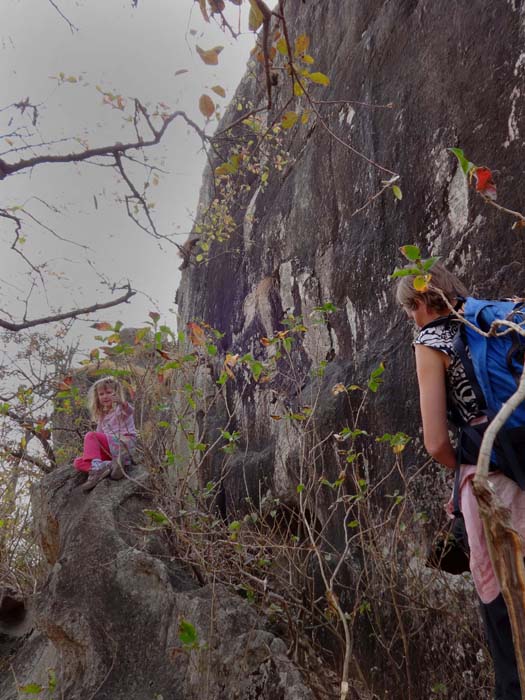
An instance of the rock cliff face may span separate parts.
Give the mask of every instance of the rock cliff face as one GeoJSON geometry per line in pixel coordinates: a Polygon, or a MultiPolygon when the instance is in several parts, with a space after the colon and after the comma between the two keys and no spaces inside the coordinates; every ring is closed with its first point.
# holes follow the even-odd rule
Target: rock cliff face
{"type": "MultiPolygon", "coordinates": [[[[213,246],[208,264],[187,266],[177,296],[182,321],[201,319],[226,333],[223,344],[233,352],[265,354],[259,339],[281,329],[284,312],[302,317],[308,329],[294,355],[303,393],[311,369],[328,360],[329,382],[362,383],[382,360],[387,365],[382,390],[368,409],[367,420],[377,434],[402,430],[417,439],[419,419],[410,342],[413,333],[402,312],[395,307],[388,275],[403,262],[398,250],[402,244],[415,243],[427,254],[438,255],[478,294],[499,296],[521,292],[525,287],[524,236],[510,227],[514,219],[489,207],[474,193],[447,148],[460,146],[476,164],[486,164],[497,171],[500,199],[514,208],[522,207],[521,174],[525,60],[525,5],[521,2],[445,6],[424,0],[353,2],[305,2],[293,0],[285,5],[292,36],[308,33],[318,69],[330,75],[330,88],[314,88],[315,97],[337,103],[317,106],[332,134],[316,118],[283,133],[290,163],[282,172],[272,171],[267,185],[240,198],[233,212],[237,228],[227,242],[213,246]],[[397,201],[390,191],[369,202],[389,176],[344,146],[341,141],[401,176],[402,201],[397,201]],[[311,323],[313,310],[329,300],[337,309],[323,325],[311,323]]],[[[252,463],[273,482],[282,497],[297,483],[287,472],[290,443],[288,425],[268,420],[276,395],[259,387],[240,396],[237,420],[248,440],[252,463]]],[[[219,128],[238,120],[238,103],[263,107],[266,97],[260,66],[258,82],[249,70],[219,128]]],[[[204,211],[215,195],[209,170],[202,189],[201,204],[204,211]]],[[[275,88],[275,107],[267,122],[276,119],[290,88],[275,88]]],[[[339,404],[325,392],[326,429],[339,404]]],[[[282,392],[289,401],[298,390],[289,386],[282,392]]],[[[376,465],[385,453],[376,449],[376,465]]]]}

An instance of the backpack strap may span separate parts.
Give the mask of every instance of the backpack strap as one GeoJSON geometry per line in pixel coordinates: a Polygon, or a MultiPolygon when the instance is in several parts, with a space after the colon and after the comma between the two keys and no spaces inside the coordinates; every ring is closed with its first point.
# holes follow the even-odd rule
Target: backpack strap
{"type": "Polygon", "coordinates": [[[464,324],[460,324],[460,328],[458,330],[452,344],[463,366],[467,378],[472,388],[481,411],[485,411],[487,407],[485,398],[475,373],[473,364],[467,352],[467,346],[465,337],[464,324]]]}

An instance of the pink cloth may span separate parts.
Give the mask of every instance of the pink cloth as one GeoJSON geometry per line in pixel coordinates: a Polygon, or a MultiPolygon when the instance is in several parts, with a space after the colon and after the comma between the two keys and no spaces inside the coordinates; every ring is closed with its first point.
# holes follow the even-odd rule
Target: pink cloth
{"type": "MultiPolygon", "coordinates": [[[[482,523],[479,513],[476,499],[472,487],[472,480],[476,470],[476,466],[462,465],[461,470],[460,493],[460,506],[464,517],[470,549],[470,568],[476,590],[482,602],[486,604],[494,600],[500,594],[500,587],[491,563],[482,523]]],[[[511,523],[525,544],[525,492],[520,489],[516,482],[510,479],[500,472],[494,472],[489,475],[489,480],[502,503],[511,511],[511,523]]]]}
{"type": "Polygon", "coordinates": [[[126,402],[122,405],[117,405],[106,415],[98,421],[97,430],[117,440],[123,437],[129,437],[136,438],[136,431],[133,414],[133,407],[126,402]]]}
{"type": "Polygon", "coordinates": [[[93,459],[108,460],[112,458],[107,436],[102,432],[88,432],[84,438],[84,445],[82,457],[77,457],[74,461],[74,468],[85,473],[91,469],[91,463],[93,459]]]}

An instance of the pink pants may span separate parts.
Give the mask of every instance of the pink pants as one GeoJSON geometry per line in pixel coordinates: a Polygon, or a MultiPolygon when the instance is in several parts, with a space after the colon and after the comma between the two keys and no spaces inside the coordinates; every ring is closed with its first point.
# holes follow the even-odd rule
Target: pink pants
{"type": "Polygon", "coordinates": [[[91,463],[93,459],[107,460],[111,460],[112,456],[110,452],[110,448],[106,434],[99,432],[88,432],[84,438],[83,455],[75,459],[73,464],[76,469],[82,472],[88,472],[91,467],[91,463]]]}

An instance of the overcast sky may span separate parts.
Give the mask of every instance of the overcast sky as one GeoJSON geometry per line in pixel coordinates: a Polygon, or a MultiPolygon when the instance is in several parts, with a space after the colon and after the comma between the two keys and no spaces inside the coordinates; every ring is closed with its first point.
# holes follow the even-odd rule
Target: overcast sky
{"type": "MultiPolygon", "coordinates": [[[[206,123],[197,106],[199,96],[205,91],[225,106],[244,72],[249,51],[255,39],[247,33],[235,42],[213,25],[205,24],[194,0],[140,0],[134,10],[130,0],[54,0],[78,30],[73,33],[48,0],[0,0],[0,47],[0,108],[26,98],[39,105],[38,138],[44,141],[75,137],[85,140],[90,147],[133,139],[133,132],[121,111],[102,104],[100,89],[153,104],[162,101],[174,109],[184,109],[202,126],[206,123]],[[205,66],[195,51],[196,43],[206,50],[219,44],[225,46],[217,67],[205,66]],[[223,101],[209,89],[219,84],[228,92],[223,101]],[[61,73],[78,81],[60,84],[54,77],[61,73]]],[[[109,169],[88,165],[44,165],[1,182],[0,207],[25,206],[32,215],[68,242],[60,240],[36,222],[26,226],[23,251],[36,266],[45,262],[46,290],[36,287],[29,302],[29,318],[57,309],[107,300],[111,295],[99,276],[121,283],[128,279],[142,293],[129,305],[98,317],[112,321],[120,319],[127,325],[141,325],[150,310],[158,309],[171,326],[175,321],[170,312],[179,278],[176,248],[154,241],[131,222],[120,199],[126,192],[109,169]]],[[[181,123],[172,124],[162,145],[149,154],[168,171],[150,191],[158,230],[165,235],[181,232],[177,240],[182,243],[194,217],[204,162],[199,139],[181,123]]],[[[28,269],[21,258],[9,249],[14,237],[13,228],[0,218],[0,309],[20,319],[30,284],[28,269]]],[[[21,117],[11,110],[0,111],[0,152],[8,162],[20,157],[9,154],[9,137],[16,147],[23,143],[8,136],[21,117]],[[15,115],[10,127],[7,119],[15,115]]],[[[83,148],[73,140],[52,146],[56,154],[83,148]]],[[[231,6],[233,24],[239,22],[238,9],[231,6]]],[[[32,151],[23,151],[20,156],[30,157],[32,151]]],[[[214,121],[206,129],[214,130],[214,121]]]]}

